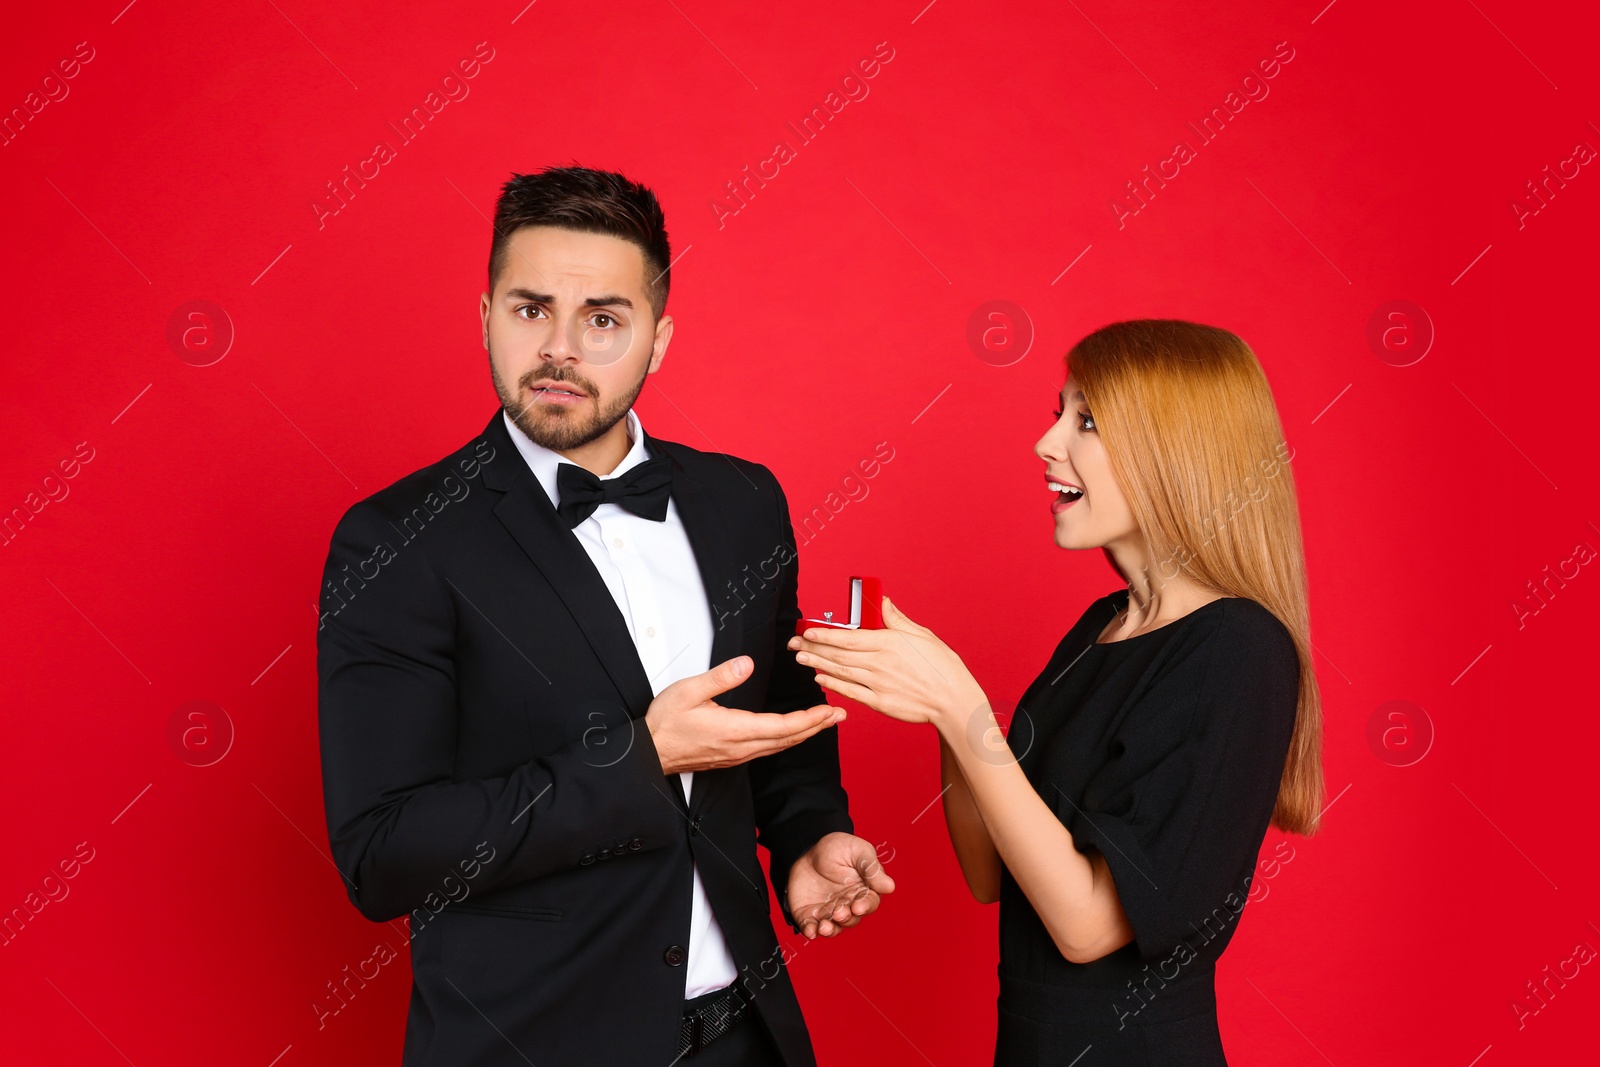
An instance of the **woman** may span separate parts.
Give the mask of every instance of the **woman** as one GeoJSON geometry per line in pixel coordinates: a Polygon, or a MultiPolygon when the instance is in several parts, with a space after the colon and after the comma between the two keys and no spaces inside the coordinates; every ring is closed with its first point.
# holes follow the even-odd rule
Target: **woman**
{"type": "MultiPolygon", "coordinates": [[[[946,822],[965,880],[980,903],[1001,902],[997,1065],[1225,1065],[1216,1017],[1213,966],[1235,930],[1269,820],[1288,832],[1313,833],[1322,803],[1320,702],[1310,656],[1304,564],[1292,476],[1269,386],[1250,348],[1225,330],[1180,321],[1146,320],[1112,324],[1087,336],[1069,352],[1057,421],[1035,445],[1050,490],[1055,542],[1061,549],[1102,549],[1127,586],[1090,605],[1021,699],[1004,744],[984,691],[955,652],[884,599],[885,630],[810,629],[789,643],[826,689],[906,722],[932,724],[939,733],[946,822]]],[[[804,927],[808,937],[855,921],[847,906],[804,927]]]]}

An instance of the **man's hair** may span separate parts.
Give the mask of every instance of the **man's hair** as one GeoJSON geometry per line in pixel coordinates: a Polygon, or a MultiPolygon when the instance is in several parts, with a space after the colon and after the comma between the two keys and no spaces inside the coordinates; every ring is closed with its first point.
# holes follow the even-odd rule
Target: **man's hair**
{"type": "Polygon", "coordinates": [[[644,254],[646,287],[655,317],[660,319],[666,304],[670,283],[670,247],[662,210],[653,191],[617,173],[576,166],[545,168],[533,174],[514,174],[503,186],[496,205],[488,277],[491,294],[511,252],[510,241],[514,231],[526,226],[551,226],[569,230],[610,235],[632,243],[644,254]]]}

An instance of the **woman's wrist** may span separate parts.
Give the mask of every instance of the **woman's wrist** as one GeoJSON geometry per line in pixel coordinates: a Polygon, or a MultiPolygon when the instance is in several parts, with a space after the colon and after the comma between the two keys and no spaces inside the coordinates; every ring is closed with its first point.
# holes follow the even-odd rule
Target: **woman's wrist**
{"type": "Polygon", "coordinates": [[[975,679],[967,678],[964,683],[958,683],[936,709],[931,719],[943,740],[954,750],[966,735],[975,716],[991,716],[989,703],[984,692],[975,679]]]}

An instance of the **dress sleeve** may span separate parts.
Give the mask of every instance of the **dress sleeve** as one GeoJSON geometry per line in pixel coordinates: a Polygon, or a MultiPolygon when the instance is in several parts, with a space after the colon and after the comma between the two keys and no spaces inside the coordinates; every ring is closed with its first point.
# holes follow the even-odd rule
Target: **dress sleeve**
{"type": "Polygon", "coordinates": [[[1152,961],[1172,955],[1181,940],[1230,934],[1246,899],[1257,855],[1273,811],[1297,708],[1299,662],[1290,634],[1269,611],[1249,600],[1227,600],[1210,630],[1177,636],[1169,659],[1121,717],[1110,747],[1111,758],[1089,778],[1080,803],[1057,793],[1056,802],[1079,850],[1103,853],[1141,957],[1152,961]]]}

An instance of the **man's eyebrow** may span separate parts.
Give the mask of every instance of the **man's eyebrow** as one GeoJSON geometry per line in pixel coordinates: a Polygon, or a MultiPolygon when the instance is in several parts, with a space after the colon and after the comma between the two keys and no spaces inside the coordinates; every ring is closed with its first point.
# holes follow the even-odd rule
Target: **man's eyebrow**
{"type": "MultiPolygon", "coordinates": [[[[515,287],[506,291],[505,298],[510,301],[526,301],[545,304],[555,303],[555,297],[549,294],[536,292],[525,288],[515,287]]],[[[581,306],[590,307],[619,306],[632,309],[634,305],[631,300],[625,296],[614,294],[605,294],[586,299],[581,306]]]]}

